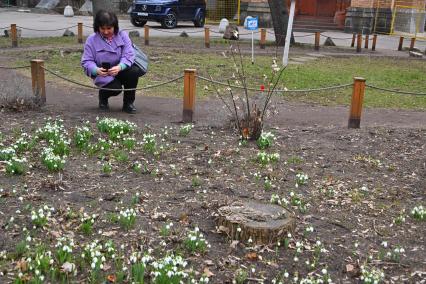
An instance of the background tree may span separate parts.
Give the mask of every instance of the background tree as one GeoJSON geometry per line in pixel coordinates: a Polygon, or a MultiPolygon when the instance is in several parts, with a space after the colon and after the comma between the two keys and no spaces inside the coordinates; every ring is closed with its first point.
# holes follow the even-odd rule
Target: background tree
{"type": "Polygon", "coordinates": [[[110,0],[92,0],[93,15],[93,19],[94,19],[97,12],[102,9],[107,10],[114,11],[112,12],[117,12],[115,8],[114,8],[116,5],[116,1],[110,0]]]}
{"type": "MultiPolygon", "coordinates": [[[[286,0],[268,0],[269,5],[271,12],[272,19],[274,30],[276,42],[276,46],[284,46],[287,29],[289,18],[289,12],[286,0]]],[[[291,39],[291,43],[294,43],[294,36],[292,32],[291,39]]]]}

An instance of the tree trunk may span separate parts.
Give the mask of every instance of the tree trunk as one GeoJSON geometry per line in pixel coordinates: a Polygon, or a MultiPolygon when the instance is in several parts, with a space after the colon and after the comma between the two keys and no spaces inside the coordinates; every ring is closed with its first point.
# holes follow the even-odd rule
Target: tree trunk
{"type": "Polygon", "coordinates": [[[93,16],[93,21],[95,18],[95,16],[98,11],[103,9],[104,10],[115,12],[116,9],[114,9],[116,1],[110,0],[92,0],[93,16]]]}
{"type": "MultiPolygon", "coordinates": [[[[269,5],[271,12],[272,19],[274,30],[276,42],[276,46],[284,46],[289,18],[289,12],[287,6],[287,1],[283,0],[268,0],[269,5]]],[[[294,36],[292,32],[291,39],[291,43],[294,43],[294,36]]]]}

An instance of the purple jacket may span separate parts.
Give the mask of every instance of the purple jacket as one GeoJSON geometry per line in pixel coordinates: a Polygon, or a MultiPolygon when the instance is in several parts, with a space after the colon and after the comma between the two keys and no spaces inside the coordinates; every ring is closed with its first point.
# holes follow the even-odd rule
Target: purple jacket
{"type": "Polygon", "coordinates": [[[127,65],[129,68],[134,62],[135,56],[131,41],[127,33],[123,31],[119,31],[113,38],[111,45],[106,42],[99,33],[94,33],[88,37],[84,46],[84,50],[81,61],[82,66],[86,75],[94,79],[95,85],[102,87],[114,80],[114,76],[108,76],[104,77],[100,76],[93,76],[92,71],[96,68],[101,66],[102,62],[109,62],[111,66],[115,66],[121,63],[127,65]]]}

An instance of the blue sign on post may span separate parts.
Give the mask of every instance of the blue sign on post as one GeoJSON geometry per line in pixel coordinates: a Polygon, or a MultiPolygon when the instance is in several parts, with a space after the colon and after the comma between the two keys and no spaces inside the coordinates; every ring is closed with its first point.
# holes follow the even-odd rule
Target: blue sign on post
{"type": "Polygon", "coordinates": [[[247,21],[247,25],[246,29],[249,30],[257,30],[258,28],[258,17],[251,17],[253,18],[248,18],[247,21]]]}

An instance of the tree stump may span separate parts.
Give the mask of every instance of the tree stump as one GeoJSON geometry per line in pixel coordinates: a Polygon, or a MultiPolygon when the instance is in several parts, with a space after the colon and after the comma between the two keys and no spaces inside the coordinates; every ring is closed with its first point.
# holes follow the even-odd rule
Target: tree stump
{"type": "Polygon", "coordinates": [[[274,243],[287,236],[288,232],[292,232],[295,228],[296,223],[290,212],[281,206],[270,204],[265,204],[252,201],[246,202],[235,202],[228,206],[225,206],[218,209],[218,217],[217,222],[219,229],[227,233],[230,238],[236,240],[247,242],[250,238],[254,244],[269,244],[274,243]]]}

